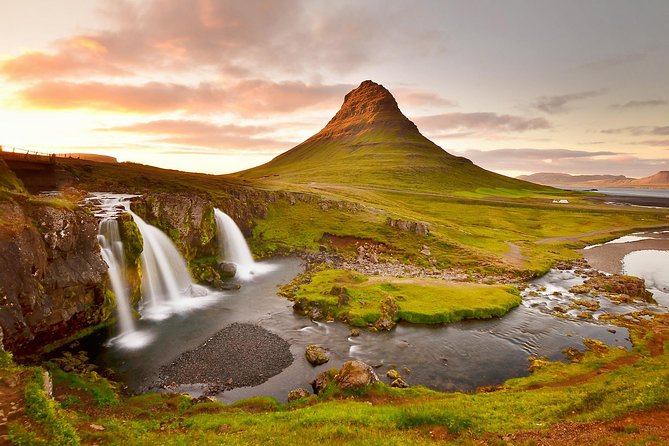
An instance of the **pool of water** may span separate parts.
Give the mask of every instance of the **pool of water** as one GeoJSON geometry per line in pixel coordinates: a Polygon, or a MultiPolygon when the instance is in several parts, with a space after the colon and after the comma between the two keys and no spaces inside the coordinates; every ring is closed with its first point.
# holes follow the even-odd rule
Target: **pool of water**
{"type": "MultiPolygon", "coordinates": [[[[95,359],[98,364],[112,369],[134,390],[156,390],[155,383],[160,366],[169,363],[183,352],[195,348],[221,329],[235,322],[247,322],[257,324],[287,340],[295,360],[288,368],[259,386],[235,389],[217,395],[219,400],[228,401],[259,395],[269,395],[284,400],[289,391],[298,387],[309,387],[309,383],[320,371],[339,366],[346,360],[358,359],[373,365],[382,378],[390,367],[402,371],[409,383],[446,391],[470,391],[479,386],[499,384],[510,378],[528,375],[528,356],[544,356],[554,360],[564,359],[560,351],[567,347],[583,349],[583,338],[594,338],[615,346],[630,347],[627,330],[598,323],[558,318],[546,313],[537,305],[521,305],[504,317],[481,321],[467,321],[441,326],[425,326],[400,324],[393,331],[374,333],[363,330],[359,337],[350,337],[350,326],[337,322],[316,322],[292,312],[292,303],[276,294],[279,285],[288,282],[304,269],[301,260],[292,258],[283,258],[270,261],[276,269],[243,284],[240,290],[220,293],[206,308],[196,308],[161,321],[138,320],[138,330],[151,334],[154,342],[136,350],[123,349],[118,346],[100,346],[95,359]],[[314,368],[304,359],[304,348],[310,344],[320,344],[331,351],[330,362],[314,368]]],[[[177,389],[198,396],[204,390],[198,385],[181,387],[177,389]]]]}

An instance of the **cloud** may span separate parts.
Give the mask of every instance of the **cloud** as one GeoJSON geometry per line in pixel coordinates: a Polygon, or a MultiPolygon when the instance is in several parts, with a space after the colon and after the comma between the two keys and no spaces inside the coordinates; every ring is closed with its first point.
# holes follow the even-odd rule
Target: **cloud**
{"type": "Polygon", "coordinates": [[[658,135],[660,136],[669,135],[669,126],[631,126],[627,127],[617,128],[602,130],[601,133],[610,134],[628,134],[636,136],[647,135],[658,135]]]}
{"type": "Polygon", "coordinates": [[[156,113],[180,111],[187,111],[192,113],[221,112],[230,112],[245,116],[251,116],[293,112],[301,109],[322,106],[335,107],[345,92],[351,89],[351,85],[341,85],[306,84],[302,82],[274,82],[262,80],[245,80],[229,86],[204,82],[194,86],[170,83],[150,82],[139,85],[115,84],[96,82],[77,83],[62,81],[41,82],[25,88],[19,93],[21,98],[27,105],[38,108],[57,109],[83,108],[110,111],[142,113],[156,113]]]}
{"type": "Polygon", "coordinates": [[[614,104],[610,105],[610,108],[615,109],[632,109],[644,107],[654,107],[663,106],[669,104],[669,102],[665,100],[654,99],[652,100],[635,100],[629,101],[625,103],[619,104],[614,104]]]}
{"type": "Polygon", "coordinates": [[[636,144],[641,145],[643,145],[655,147],[665,147],[669,148],[669,139],[665,140],[646,140],[637,142],[636,144]]]}
{"type": "Polygon", "coordinates": [[[402,106],[415,106],[420,107],[424,106],[445,107],[454,107],[458,105],[457,102],[445,98],[438,94],[418,89],[404,88],[401,87],[393,89],[393,94],[397,101],[402,106]]]}
{"type": "Polygon", "coordinates": [[[569,103],[586,99],[593,97],[599,96],[606,93],[607,90],[601,89],[603,90],[594,90],[562,95],[548,96],[544,96],[537,98],[533,105],[537,109],[546,113],[553,114],[568,112],[567,106],[569,103]]]}
{"type": "Polygon", "coordinates": [[[220,125],[204,121],[184,120],[158,120],[121,126],[102,128],[97,130],[108,132],[129,133],[150,136],[152,141],[156,142],[201,147],[207,147],[215,150],[219,148],[248,149],[270,149],[285,148],[292,143],[257,136],[269,133],[273,129],[262,126],[242,126],[230,124],[220,125]]]}
{"type": "Polygon", "coordinates": [[[391,54],[399,57],[432,52],[439,43],[432,30],[413,28],[401,19],[415,13],[409,5],[395,4],[379,8],[364,2],[349,2],[345,5],[297,0],[260,0],[252,2],[236,1],[201,0],[187,2],[180,0],[150,0],[139,2],[128,0],[102,0],[100,10],[101,17],[107,24],[105,29],[75,36],[54,42],[49,50],[20,54],[0,64],[0,74],[17,81],[52,80],[73,80],[81,75],[102,77],[154,73],[159,74],[181,72],[192,73],[194,67],[236,78],[266,76],[278,73],[289,75],[308,72],[317,75],[323,70],[335,73],[349,73],[355,68],[373,63],[391,54]],[[389,22],[393,24],[393,32],[387,32],[389,22]]]}
{"type": "Polygon", "coordinates": [[[477,164],[485,168],[498,171],[522,171],[530,173],[543,172],[549,172],[579,174],[620,174],[633,177],[640,177],[649,175],[661,170],[667,170],[669,166],[669,159],[664,158],[656,159],[645,159],[628,154],[611,151],[603,151],[591,152],[567,149],[549,149],[522,148],[518,149],[500,149],[487,151],[477,150],[469,150],[457,153],[470,159],[477,164]]]}
{"type": "Polygon", "coordinates": [[[550,123],[544,118],[527,118],[519,116],[486,112],[476,112],[472,113],[450,113],[420,117],[415,119],[416,124],[422,129],[436,137],[448,138],[453,137],[465,137],[477,134],[493,135],[501,133],[522,132],[534,130],[546,129],[551,127],[550,123]]]}

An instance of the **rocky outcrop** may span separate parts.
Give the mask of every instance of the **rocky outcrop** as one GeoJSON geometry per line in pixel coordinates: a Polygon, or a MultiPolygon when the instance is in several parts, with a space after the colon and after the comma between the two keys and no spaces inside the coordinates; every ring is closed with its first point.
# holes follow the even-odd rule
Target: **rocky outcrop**
{"type": "Polygon", "coordinates": [[[653,294],[646,289],[644,280],[636,277],[615,274],[611,275],[607,275],[597,272],[592,272],[590,277],[581,285],[572,287],[569,291],[576,294],[585,294],[600,295],[608,297],[617,302],[631,302],[635,300],[639,300],[653,302],[653,294]]]}
{"type": "Polygon", "coordinates": [[[309,391],[307,389],[301,388],[291,390],[288,394],[287,399],[290,402],[309,397],[311,395],[309,391]]]}
{"type": "Polygon", "coordinates": [[[33,346],[69,335],[87,326],[100,322],[111,305],[105,305],[105,273],[108,268],[100,256],[97,241],[97,223],[94,217],[79,208],[71,209],[59,202],[48,203],[33,200],[20,203],[7,201],[0,203],[0,214],[2,218],[0,225],[0,326],[4,334],[4,347],[10,351],[23,352],[33,346]]]}
{"type": "Polygon", "coordinates": [[[429,228],[427,223],[421,222],[416,222],[399,219],[393,219],[389,217],[386,220],[386,224],[392,227],[400,230],[409,232],[413,232],[421,236],[425,236],[429,235],[429,228]]]}

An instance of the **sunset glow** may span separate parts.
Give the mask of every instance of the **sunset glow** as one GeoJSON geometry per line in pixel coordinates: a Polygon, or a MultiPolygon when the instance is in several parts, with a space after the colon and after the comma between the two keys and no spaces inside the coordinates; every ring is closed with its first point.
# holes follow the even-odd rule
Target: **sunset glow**
{"type": "Polygon", "coordinates": [[[392,91],[404,113],[417,124],[422,133],[449,152],[467,157],[485,168],[512,175],[542,171],[622,174],[638,177],[669,169],[669,87],[665,78],[669,70],[669,4],[665,2],[586,2],[575,8],[570,3],[498,2],[429,2],[413,5],[403,2],[305,2],[294,0],[255,2],[151,0],[144,1],[68,0],[59,3],[28,0],[0,3],[0,23],[4,32],[0,50],[0,144],[49,152],[96,153],[162,167],[219,174],[238,171],[267,161],[320,130],[341,104],[343,95],[365,79],[374,79],[392,91]]]}

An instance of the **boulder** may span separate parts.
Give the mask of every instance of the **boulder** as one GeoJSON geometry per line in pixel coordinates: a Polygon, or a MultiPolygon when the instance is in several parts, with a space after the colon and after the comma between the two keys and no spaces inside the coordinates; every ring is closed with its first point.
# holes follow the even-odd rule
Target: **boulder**
{"type": "Polygon", "coordinates": [[[227,277],[232,277],[236,274],[237,268],[235,264],[233,263],[227,262],[223,262],[219,264],[219,267],[221,274],[227,277]]]}
{"type": "Polygon", "coordinates": [[[326,372],[322,372],[317,375],[315,379],[310,382],[315,395],[320,395],[327,386],[331,381],[330,373],[326,372]]]}
{"type": "Polygon", "coordinates": [[[304,398],[308,397],[312,394],[306,389],[302,388],[298,388],[290,391],[287,398],[289,402],[290,402],[304,398]]]}
{"type": "Polygon", "coordinates": [[[371,366],[361,361],[354,360],[352,361],[345,362],[339,372],[335,375],[334,380],[335,382],[340,388],[348,390],[357,390],[379,381],[378,377],[371,366]]]}
{"type": "Polygon", "coordinates": [[[400,373],[396,370],[395,369],[391,369],[387,371],[386,374],[387,377],[393,379],[391,380],[401,379],[402,377],[400,373]]]}
{"type": "Polygon", "coordinates": [[[387,218],[385,223],[392,227],[403,231],[412,232],[424,237],[429,235],[429,228],[427,223],[421,222],[414,222],[405,220],[397,219],[387,218]]]}
{"type": "Polygon", "coordinates": [[[307,345],[305,352],[305,356],[307,360],[310,364],[314,366],[321,365],[329,361],[329,357],[327,351],[322,347],[318,345],[307,345]]]}

